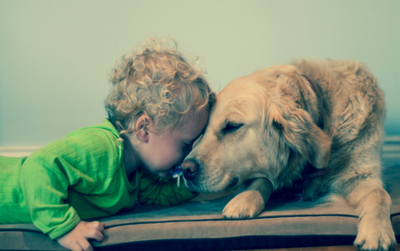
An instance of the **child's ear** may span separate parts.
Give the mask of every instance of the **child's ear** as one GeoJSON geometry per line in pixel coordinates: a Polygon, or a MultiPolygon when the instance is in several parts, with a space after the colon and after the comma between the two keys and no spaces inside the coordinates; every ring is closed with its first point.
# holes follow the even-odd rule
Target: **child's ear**
{"type": "Polygon", "coordinates": [[[149,139],[150,134],[149,132],[149,128],[152,123],[153,123],[151,118],[147,115],[141,115],[137,121],[136,124],[136,134],[139,140],[143,142],[147,142],[149,139]]]}

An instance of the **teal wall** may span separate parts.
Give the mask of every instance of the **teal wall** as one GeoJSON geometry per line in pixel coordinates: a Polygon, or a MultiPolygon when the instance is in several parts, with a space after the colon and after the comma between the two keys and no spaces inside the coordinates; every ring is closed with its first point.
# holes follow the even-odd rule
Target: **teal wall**
{"type": "Polygon", "coordinates": [[[308,58],[323,59],[353,59],[364,62],[378,79],[385,93],[388,111],[385,127],[388,135],[400,134],[400,11],[400,0],[336,0],[332,1],[310,0],[263,0],[155,1],[98,1],[92,0],[82,1],[0,0],[0,146],[23,145],[42,145],[65,136],[69,132],[84,126],[101,123],[106,114],[103,107],[103,101],[110,87],[107,77],[115,62],[125,53],[151,36],[169,35],[176,39],[186,54],[199,56],[213,89],[219,92],[229,81],[258,69],[288,62],[292,59],[308,58]]]}

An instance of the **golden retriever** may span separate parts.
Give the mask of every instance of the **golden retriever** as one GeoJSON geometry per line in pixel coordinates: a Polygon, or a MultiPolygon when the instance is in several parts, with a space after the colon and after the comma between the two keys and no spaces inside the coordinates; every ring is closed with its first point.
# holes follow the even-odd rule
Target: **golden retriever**
{"type": "Polygon", "coordinates": [[[218,94],[204,134],[182,164],[186,187],[191,190],[206,193],[233,190],[240,187],[240,191],[226,206],[222,212],[226,218],[238,218],[255,217],[262,212],[272,192],[293,187],[296,182],[303,181],[302,198],[314,200],[322,197],[336,201],[340,200],[357,209],[359,216],[358,232],[354,244],[361,249],[390,249],[396,242],[390,219],[391,199],[382,186],[380,157],[385,113],[385,107],[383,94],[374,77],[363,64],[352,61],[311,61],[303,60],[287,65],[279,65],[257,71],[247,76],[241,77],[231,82],[218,94]]]}

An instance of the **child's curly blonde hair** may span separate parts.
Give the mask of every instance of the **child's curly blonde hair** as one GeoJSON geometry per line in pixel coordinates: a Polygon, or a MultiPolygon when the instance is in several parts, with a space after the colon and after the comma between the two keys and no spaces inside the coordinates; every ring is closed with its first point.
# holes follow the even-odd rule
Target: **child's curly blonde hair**
{"type": "Polygon", "coordinates": [[[152,119],[157,131],[164,131],[170,129],[179,127],[185,119],[199,112],[202,108],[207,106],[211,107],[216,95],[211,90],[207,81],[202,75],[202,68],[196,68],[194,64],[189,64],[177,49],[176,42],[171,39],[163,41],[152,38],[148,40],[143,44],[143,48],[135,53],[129,53],[124,55],[117,68],[111,71],[109,79],[113,87],[106,100],[105,105],[109,119],[114,125],[120,134],[134,132],[137,120],[142,114],[147,115],[152,119]],[[174,42],[171,47],[169,42],[174,42]]]}

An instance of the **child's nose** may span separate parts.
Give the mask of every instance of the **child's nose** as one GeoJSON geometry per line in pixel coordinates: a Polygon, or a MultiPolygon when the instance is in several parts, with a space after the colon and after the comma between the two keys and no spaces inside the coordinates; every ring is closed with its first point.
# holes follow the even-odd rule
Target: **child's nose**
{"type": "Polygon", "coordinates": [[[188,159],[190,160],[185,160],[181,165],[181,166],[185,179],[190,180],[194,179],[199,170],[199,164],[193,159],[188,159]]]}

